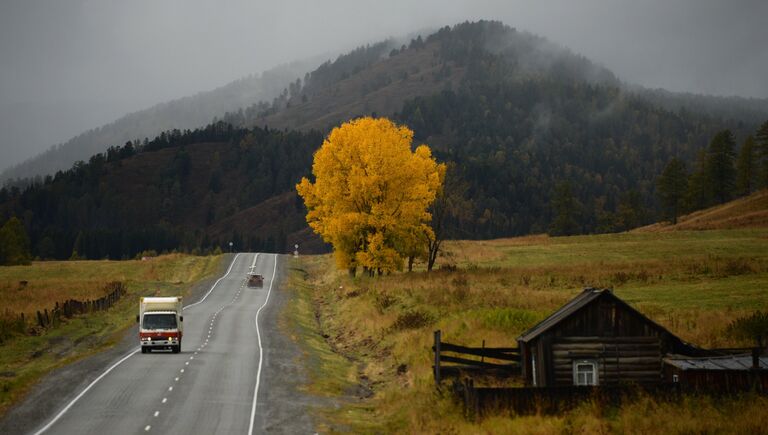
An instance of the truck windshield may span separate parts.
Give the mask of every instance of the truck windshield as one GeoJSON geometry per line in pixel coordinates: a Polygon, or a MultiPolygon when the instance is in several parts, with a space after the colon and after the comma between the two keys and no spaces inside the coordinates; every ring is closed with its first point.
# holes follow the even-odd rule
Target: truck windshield
{"type": "Polygon", "coordinates": [[[173,314],[145,314],[143,319],[143,323],[142,325],[143,329],[177,329],[176,316],[173,314]]]}

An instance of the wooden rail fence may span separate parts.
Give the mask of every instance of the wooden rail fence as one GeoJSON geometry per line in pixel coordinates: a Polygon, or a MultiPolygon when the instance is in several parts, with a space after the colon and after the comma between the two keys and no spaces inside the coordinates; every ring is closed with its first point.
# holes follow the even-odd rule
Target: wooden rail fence
{"type": "Polygon", "coordinates": [[[434,359],[433,371],[436,384],[439,386],[442,380],[449,377],[457,377],[464,373],[473,373],[493,374],[500,377],[520,375],[520,358],[518,348],[502,347],[493,348],[485,347],[485,341],[481,347],[469,347],[443,342],[441,338],[441,331],[437,329],[434,333],[434,344],[432,348],[434,359]],[[466,356],[480,357],[480,360],[472,359],[466,356]],[[486,358],[497,361],[492,362],[486,361],[486,358]]]}
{"type": "MultiPolygon", "coordinates": [[[[36,311],[33,321],[33,329],[47,329],[58,324],[62,318],[70,318],[76,315],[108,310],[127,293],[127,287],[121,282],[114,281],[105,285],[104,291],[109,293],[99,299],[82,301],[71,299],[61,303],[57,302],[52,310],[45,309],[41,311],[36,311]]],[[[0,343],[14,333],[24,333],[28,326],[28,320],[23,313],[15,315],[6,309],[0,320],[0,343]]]]}

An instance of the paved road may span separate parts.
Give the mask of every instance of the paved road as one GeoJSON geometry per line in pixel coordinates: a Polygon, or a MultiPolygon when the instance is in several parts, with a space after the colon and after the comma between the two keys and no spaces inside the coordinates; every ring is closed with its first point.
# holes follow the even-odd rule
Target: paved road
{"type": "Polygon", "coordinates": [[[206,434],[259,433],[271,424],[265,421],[264,403],[258,400],[257,389],[262,380],[260,375],[266,358],[261,349],[266,333],[262,318],[256,323],[256,316],[268,302],[276,276],[278,257],[272,254],[243,254],[235,257],[228,271],[200,303],[184,309],[185,327],[181,354],[161,353],[140,354],[137,347],[74,401],[61,404],[62,408],[35,432],[70,434],[118,434],[149,433],[206,434]],[[245,277],[251,266],[265,277],[263,289],[250,289],[245,284],[245,277]],[[261,338],[257,332],[259,325],[261,338]]]}

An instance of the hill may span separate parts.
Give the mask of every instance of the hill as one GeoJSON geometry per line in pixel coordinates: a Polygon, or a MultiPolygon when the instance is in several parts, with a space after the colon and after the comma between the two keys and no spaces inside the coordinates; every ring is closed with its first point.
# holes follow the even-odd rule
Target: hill
{"type": "Polygon", "coordinates": [[[104,152],[109,146],[121,146],[130,141],[138,142],[143,139],[155,137],[164,131],[175,129],[181,130],[198,128],[211,122],[217,117],[221,118],[229,111],[235,112],[258,101],[271,99],[276,96],[295,79],[302,76],[321,62],[318,57],[284,65],[237,80],[213,90],[159,104],[144,110],[125,115],[111,123],[85,132],[61,144],[56,145],[41,154],[10,168],[1,168],[0,183],[21,179],[40,177],[70,168],[78,160],[86,161],[95,154],[104,152]]]}
{"type": "Polygon", "coordinates": [[[657,223],[632,230],[638,232],[657,232],[691,230],[710,230],[752,228],[768,228],[768,190],[764,189],[747,196],[730,202],[705,209],[679,217],[676,225],[667,222],[657,223]]]}
{"type": "Polygon", "coordinates": [[[556,218],[556,201],[572,202],[568,228],[556,229],[563,234],[622,231],[655,221],[658,211],[655,180],[672,156],[679,156],[691,166],[717,130],[732,129],[739,143],[768,117],[768,102],[760,100],[728,99],[638,89],[621,83],[611,72],[540,37],[515,30],[500,23],[483,21],[446,27],[429,36],[388,52],[386,44],[364,47],[310,73],[304,83],[277,99],[249,108],[243,116],[227,119],[238,125],[258,125],[294,129],[317,129],[324,131],[352,117],[375,114],[391,117],[413,128],[417,140],[428,143],[440,160],[456,163],[455,174],[471,199],[471,209],[451,218],[449,229],[451,237],[505,237],[551,230],[556,218]]]}
{"type": "Polygon", "coordinates": [[[77,256],[96,259],[107,258],[130,258],[145,250],[168,251],[179,249],[195,252],[211,250],[218,246],[226,250],[230,241],[236,250],[284,252],[295,243],[302,243],[304,253],[309,249],[326,250],[317,238],[307,234],[303,206],[292,188],[309,169],[313,151],[323,138],[316,132],[303,133],[261,129],[237,129],[221,122],[194,131],[162,133],[158,138],[139,147],[114,147],[65,172],[60,172],[22,190],[17,188],[0,190],[0,216],[21,216],[29,234],[33,253],[38,257],[62,259],[77,256]]]}

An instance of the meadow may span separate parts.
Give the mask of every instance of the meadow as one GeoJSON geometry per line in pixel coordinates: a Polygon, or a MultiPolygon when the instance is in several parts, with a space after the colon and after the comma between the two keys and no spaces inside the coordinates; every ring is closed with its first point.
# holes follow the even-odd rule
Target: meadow
{"type": "Polygon", "coordinates": [[[289,282],[297,295],[289,311],[297,341],[303,343],[311,377],[307,391],[338,399],[338,408],[318,409],[318,417],[326,431],[441,433],[561,433],[565,432],[646,433],[752,432],[768,423],[764,410],[768,403],[764,397],[748,397],[719,401],[703,398],[687,398],[681,403],[662,403],[648,397],[609,411],[588,403],[564,415],[516,417],[501,414],[473,423],[463,420],[461,407],[448,396],[435,392],[431,369],[432,330],[441,329],[445,341],[470,346],[515,346],[518,335],[564,304],[586,286],[612,287],[617,295],[685,340],[703,347],[749,346],[725,333],[730,321],[768,307],[768,229],[697,231],[645,232],[553,238],[536,236],[500,240],[447,242],[437,270],[394,274],[377,278],[352,278],[334,269],[331,256],[307,256],[293,260],[289,282]]]}
{"type": "Polygon", "coordinates": [[[222,256],[199,257],[177,254],[171,254],[142,260],[116,261],[56,261],[34,262],[30,265],[0,267],[0,315],[6,321],[11,321],[23,312],[28,320],[25,333],[3,331],[3,339],[0,343],[0,414],[21,397],[39,379],[52,370],[113,345],[122,338],[125,329],[135,324],[139,296],[183,296],[194,283],[215,273],[222,256]],[[55,305],[68,299],[91,300],[104,296],[104,286],[111,281],[122,281],[127,287],[127,294],[110,310],[74,316],[49,329],[41,330],[33,328],[35,311],[51,310],[55,305]]]}

